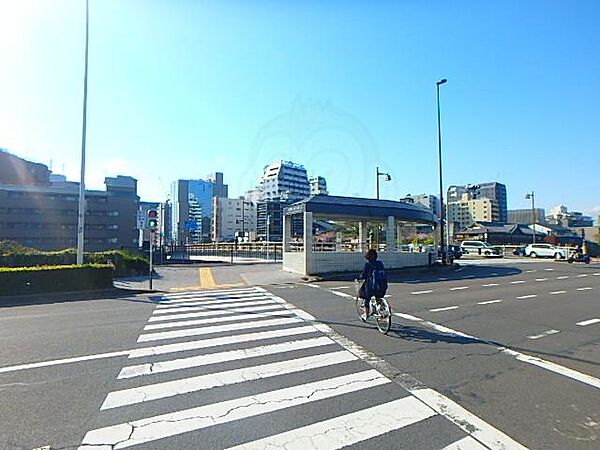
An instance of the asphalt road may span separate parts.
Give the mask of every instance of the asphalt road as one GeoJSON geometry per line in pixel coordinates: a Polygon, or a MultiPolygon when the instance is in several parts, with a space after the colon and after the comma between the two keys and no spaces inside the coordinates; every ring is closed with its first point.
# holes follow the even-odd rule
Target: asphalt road
{"type": "Polygon", "coordinates": [[[332,448],[481,449],[490,448],[597,449],[600,441],[600,305],[600,265],[570,265],[551,262],[478,261],[450,270],[390,276],[389,299],[397,315],[388,337],[356,319],[352,279],[305,284],[277,272],[278,265],[220,266],[207,272],[196,266],[159,269],[161,295],[115,293],[88,300],[74,295],[37,298],[24,306],[0,306],[0,449],[69,448],[219,449],[224,448],[332,448]]]}

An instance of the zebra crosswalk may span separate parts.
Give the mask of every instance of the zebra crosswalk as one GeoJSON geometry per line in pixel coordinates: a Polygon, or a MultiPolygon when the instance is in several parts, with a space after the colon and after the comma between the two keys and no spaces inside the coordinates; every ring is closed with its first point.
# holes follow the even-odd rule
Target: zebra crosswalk
{"type": "Polygon", "coordinates": [[[445,398],[427,388],[412,394],[361,358],[361,353],[341,345],[328,327],[313,320],[311,316],[261,288],[229,289],[170,294],[158,298],[156,307],[138,339],[139,347],[129,352],[128,363],[117,375],[114,390],[107,395],[100,409],[97,428],[87,432],[79,449],[84,450],[135,448],[188,449],[262,449],[411,448],[467,449],[525,448],[481,420],[479,434],[462,424],[460,407],[454,404],[457,418],[443,415],[445,398]]]}

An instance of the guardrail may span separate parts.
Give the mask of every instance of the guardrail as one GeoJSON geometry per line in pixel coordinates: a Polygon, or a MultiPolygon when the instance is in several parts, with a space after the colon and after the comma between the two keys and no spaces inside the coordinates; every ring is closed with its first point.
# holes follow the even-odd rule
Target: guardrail
{"type": "Polygon", "coordinates": [[[281,260],[282,254],[282,244],[279,242],[253,242],[251,243],[214,243],[192,244],[176,246],[166,246],[164,252],[165,258],[165,262],[181,260],[188,260],[204,256],[213,258],[228,259],[231,263],[238,259],[255,259],[277,261],[281,260]]]}

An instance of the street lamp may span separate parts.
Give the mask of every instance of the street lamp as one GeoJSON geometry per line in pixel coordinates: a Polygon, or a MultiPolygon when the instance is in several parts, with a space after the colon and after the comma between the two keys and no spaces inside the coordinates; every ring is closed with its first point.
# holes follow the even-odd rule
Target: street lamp
{"type": "Polygon", "coordinates": [[[446,265],[446,251],[444,233],[445,209],[444,210],[443,189],[442,164],[442,148],[441,125],[440,96],[440,85],[447,83],[447,79],[442,79],[436,82],[437,100],[437,110],[438,132],[438,148],[439,170],[440,207],[440,247],[442,255],[442,264],[446,265]]]}
{"type": "Polygon", "coordinates": [[[78,212],[77,239],[77,248],[76,263],[79,265],[83,264],[84,250],[85,207],[85,158],[86,136],[87,95],[88,63],[88,50],[89,28],[89,1],[86,0],[86,20],[85,43],[84,76],[83,110],[82,133],[81,160],[81,170],[79,191],[78,212]]]}
{"type": "Polygon", "coordinates": [[[380,197],[380,193],[379,178],[383,176],[385,181],[391,181],[391,175],[388,173],[384,173],[379,171],[379,167],[377,167],[376,170],[376,198],[379,199],[380,197]]]}
{"type": "Polygon", "coordinates": [[[535,198],[534,191],[530,191],[532,192],[526,194],[525,198],[531,200],[532,206],[532,220],[533,234],[532,243],[535,244],[536,242],[536,229],[535,227],[536,223],[535,202],[535,198]]]}

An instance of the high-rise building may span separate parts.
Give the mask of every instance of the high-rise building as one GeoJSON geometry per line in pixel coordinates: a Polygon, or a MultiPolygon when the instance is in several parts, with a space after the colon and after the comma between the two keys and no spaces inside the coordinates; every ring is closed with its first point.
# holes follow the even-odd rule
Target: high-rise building
{"type": "Polygon", "coordinates": [[[569,211],[567,207],[563,205],[558,205],[552,209],[546,219],[548,224],[569,228],[592,227],[593,225],[593,217],[584,215],[582,212],[573,211],[569,211]]]}
{"type": "MultiPolygon", "coordinates": [[[[65,176],[52,174],[45,165],[28,161],[0,149],[0,239],[13,240],[25,246],[45,250],[58,250],[75,247],[77,242],[79,183],[67,181],[65,176]]],[[[127,176],[105,177],[106,191],[85,190],[86,209],[84,241],[85,251],[100,251],[120,248],[133,250],[138,248],[138,233],[136,219],[139,200],[137,193],[137,180],[127,176]]]]}
{"type": "Polygon", "coordinates": [[[262,175],[259,181],[259,188],[261,192],[261,200],[269,201],[272,200],[279,200],[291,203],[309,197],[310,193],[310,186],[306,169],[301,165],[288,161],[277,161],[264,167],[262,175]]]}
{"type": "Polygon", "coordinates": [[[454,232],[460,231],[476,222],[495,222],[494,217],[498,215],[493,201],[488,198],[470,198],[468,193],[464,193],[459,201],[449,201],[447,204],[447,220],[449,225],[453,228],[454,232]]]}
{"type": "Polygon", "coordinates": [[[493,221],[497,222],[506,223],[508,219],[507,198],[506,185],[496,182],[488,182],[474,185],[450,186],[447,193],[447,203],[462,201],[463,194],[467,194],[469,199],[478,199],[487,198],[493,202],[495,211],[493,221]]]}
{"type": "Polygon", "coordinates": [[[262,201],[257,204],[257,238],[260,240],[272,242],[281,242],[283,239],[283,214],[282,210],[285,205],[278,200],[269,200],[265,201],[262,201]]]}
{"type": "MultiPolygon", "coordinates": [[[[533,212],[531,208],[527,209],[508,210],[508,223],[515,224],[532,224],[533,216],[533,212]]],[[[535,208],[535,215],[536,223],[544,225],[546,224],[545,211],[543,208],[535,208]]]]}
{"type": "Polygon", "coordinates": [[[414,195],[409,194],[399,200],[399,201],[411,204],[422,205],[431,210],[435,217],[439,218],[440,214],[439,202],[439,198],[437,196],[428,194],[414,195]]]}
{"type": "Polygon", "coordinates": [[[172,190],[171,194],[172,202],[172,224],[171,229],[173,236],[173,242],[179,244],[206,242],[210,240],[213,203],[213,197],[220,197],[227,194],[227,185],[224,185],[222,173],[216,173],[211,180],[178,180],[172,183],[172,190]]]}
{"type": "Polygon", "coordinates": [[[215,197],[213,201],[212,240],[217,242],[222,241],[233,241],[237,236],[242,237],[247,236],[249,240],[256,236],[257,226],[257,205],[247,201],[243,198],[234,199],[215,197]]]}
{"type": "Polygon", "coordinates": [[[314,176],[309,179],[310,189],[310,195],[314,196],[315,195],[328,195],[327,184],[325,178],[321,176],[314,176]]]}

